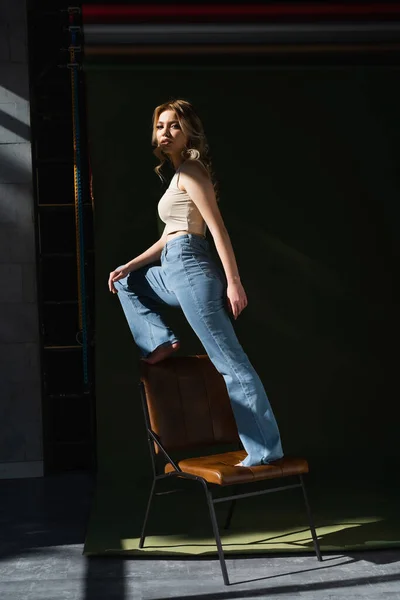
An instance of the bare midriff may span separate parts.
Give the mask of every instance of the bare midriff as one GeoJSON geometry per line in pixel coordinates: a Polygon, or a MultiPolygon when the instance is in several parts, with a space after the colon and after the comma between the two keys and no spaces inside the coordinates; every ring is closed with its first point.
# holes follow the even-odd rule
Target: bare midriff
{"type": "Polygon", "coordinates": [[[205,239],[205,236],[201,234],[190,232],[186,230],[183,230],[179,231],[173,232],[167,235],[167,242],[171,239],[172,239],[186,233],[186,234],[189,233],[193,235],[196,235],[204,239],[205,239]]]}

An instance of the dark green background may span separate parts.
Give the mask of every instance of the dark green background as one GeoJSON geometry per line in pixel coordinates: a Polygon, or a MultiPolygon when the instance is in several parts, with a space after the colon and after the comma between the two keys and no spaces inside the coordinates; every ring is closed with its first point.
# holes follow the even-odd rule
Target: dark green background
{"type": "MultiPolygon", "coordinates": [[[[235,323],[236,334],[263,381],[279,423],[286,453],[306,456],[315,472],[336,470],[352,474],[356,468],[372,474],[389,473],[399,459],[398,430],[398,324],[395,286],[398,271],[400,90],[399,69],[368,67],[248,69],[144,69],[89,66],[86,72],[90,150],[94,181],[96,244],[96,379],[99,474],[108,477],[130,474],[144,478],[151,472],[139,395],[137,363],[139,357],[117,297],[107,291],[108,272],[144,251],[158,239],[163,227],[157,216],[157,203],[164,190],[153,169],[157,162],[151,151],[151,117],[155,106],[177,96],[193,102],[203,120],[221,192],[220,209],[231,237],[244,288],[248,297],[248,306],[235,323]]],[[[179,355],[205,351],[179,311],[170,308],[170,318],[182,342],[179,355]]]]}

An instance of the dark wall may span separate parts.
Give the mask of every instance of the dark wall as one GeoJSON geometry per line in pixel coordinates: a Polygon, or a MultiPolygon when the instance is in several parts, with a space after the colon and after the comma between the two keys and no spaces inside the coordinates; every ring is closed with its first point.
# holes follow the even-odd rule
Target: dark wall
{"type": "MultiPolygon", "coordinates": [[[[95,200],[97,302],[96,321],[98,443],[100,471],[106,474],[135,470],[145,474],[149,466],[139,395],[137,364],[139,356],[118,301],[107,289],[108,272],[144,251],[155,242],[162,230],[157,214],[157,202],[164,190],[152,169],[157,163],[151,148],[151,116],[156,105],[176,96],[193,102],[203,120],[221,190],[220,210],[229,231],[249,304],[235,323],[238,338],[262,378],[279,423],[286,453],[303,455],[320,465],[371,463],[387,464],[400,453],[393,441],[397,435],[396,352],[398,323],[394,284],[398,266],[399,118],[400,85],[398,69],[357,67],[351,68],[149,70],[98,68],[87,71],[89,133],[95,200]]],[[[171,309],[171,320],[182,341],[180,354],[203,352],[203,348],[179,312],[171,309]]]]}

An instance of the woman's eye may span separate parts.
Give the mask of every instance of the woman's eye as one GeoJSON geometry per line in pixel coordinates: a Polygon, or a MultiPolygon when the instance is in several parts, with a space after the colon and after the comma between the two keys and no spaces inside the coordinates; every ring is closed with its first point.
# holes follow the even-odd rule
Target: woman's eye
{"type": "MultiPolygon", "coordinates": [[[[171,127],[175,128],[180,129],[180,128],[179,124],[173,124],[171,127]]],[[[162,125],[158,125],[157,124],[156,129],[162,129],[163,127],[162,125]]]]}

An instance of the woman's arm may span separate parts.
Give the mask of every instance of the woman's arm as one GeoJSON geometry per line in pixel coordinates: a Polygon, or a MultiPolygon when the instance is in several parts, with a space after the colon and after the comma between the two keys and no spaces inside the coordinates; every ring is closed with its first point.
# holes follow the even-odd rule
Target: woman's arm
{"type": "Polygon", "coordinates": [[[136,270],[148,264],[156,261],[160,259],[162,250],[166,242],[165,227],[162,236],[155,243],[144,252],[128,262],[125,266],[129,272],[136,270]]]}
{"type": "Polygon", "coordinates": [[[130,272],[138,269],[150,263],[160,259],[161,253],[166,241],[165,227],[162,236],[149,248],[144,252],[133,259],[121,267],[111,272],[109,276],[108,285],[110,292],[114,293],[118,293],[114,285],[114,283],[127,276],[130,272]]]}
{"type": "Polygon", "coordinates": [[[198,208],[207,225],[212,235],[218,253],[225,271],[228,283],[240,282],[240,278],[236,261],[233,249],[228,232],[223,221],[216,199],[213,185],[203,166],[198,164],[194,161],[186,161],[181,169],[180,182],[198,208]]]}
{"type": "Polygon", "coordinates": [[[222,218],[216,199],[213,185],[208,174],[203,166],[195,161],[186,161],[181,169],[180,180],[184,189],[189,195],[198,208],[207,225],[213,237],[214,242],[225,272],[228,284],[227,295],[229,301],[228,305],[235,319],[247,305],[247,297],[241,282],[233,249],[229,235],[222,218]]]}

